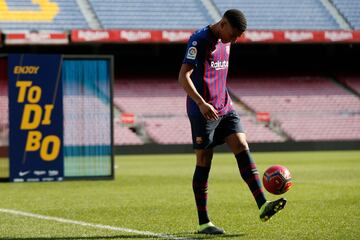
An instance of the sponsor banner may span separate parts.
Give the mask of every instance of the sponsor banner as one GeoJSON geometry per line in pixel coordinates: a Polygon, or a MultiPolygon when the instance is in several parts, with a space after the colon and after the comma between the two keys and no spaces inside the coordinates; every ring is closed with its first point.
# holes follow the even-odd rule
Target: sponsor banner
{"type": "Polygon", "coordinates": [[[290,31],[285,31],[283,32],[284,36],[284,42],[322,42],[322,32],[308,31],[288,30],[290,31]]]}
{"type": "Polygon", "coordinates": [[[351,42],[355,41],[356,42],[360,42],[360,31],[324,31],[324,41],[329,42],[351,42]]]}
{"type": "Polygon", "coordinates": [[[171,42],[187,42],[189,38],[193,32],[192,30],[73,30],[71,33],[71,38],[72,42],[138,42],[148,43],[171,42]]]}
{"type": "MultiPolygon", "coordinates": [[[[360,31],[333,30],[325,31],[297,30],[286,30],[282,31],[278,30],[248,30],[236,41],[242,43],[309,43],[354,42],[360,42],[360,31]]],[[[119,29],[117,30],[73,30],[71,34],[71,38],[73,42],[110,42],[121,43],[125,42],[148,43],[187,42],[194,30],[123,30],[119,29]]]]}
{"type": "Polygon", "coordinates": [[[146,42],[150,43],[153,42],[159,42],[161,39],[161,34],[159,31],[141,30],[73,30],[72,33],[71,38],[73,42],[146,42]]]}
{"type": "Polygon", "coordinates": [[[194,31],[192,30],[172,30],[174,31],[168,30],[163,30],[161,34],[161,38],[162,42],[187,42],[190,37],[194,31]]]}
{"type": "Polygon", "coordinates": [[[69,43],[68,36],[68,34],[64,32],[51,32],[43,31],[35,32],[28,31],[24,32],[11,32],[5,33],[5,44],[10,45],[32,44],[47,44],[45,45],[67,44],[69,43]]]}
{"type": "Polygon", "coordinates": [[[283,35],[281,31],[261,30],[247,30],[239,39],[238,37],[237,42],[255,42],[264,43],[268,42],[271,43],[278,42],[282,42],[283,40],[283,35]]]}
{"type": "Polygon", "coordinates": [[[160,38],[160,36],[159,38],[160,32],[159,31],[141,30],[120,30],[119,33],[120,42],[159,42],[160,38]]]}
{"type": "Polygon", "coordinates": [[[10,168],[10,181],[20,182],[25,181],[58,181],[63,180],[63,118],[62,95],[62,86],[60,74],[61,68],[61,55],[10,54],[8,58],[8,71],[9,81],[8,85],[9,93],[9,114],[10,142],[9,146],[10,168]]]}
{"type": "Polygon", "coordinates": [[[118,30],[72,30],[71,34],[71,38],[72,42],[115,42],[119,41],[119,37],[118,30]]]}
{"type": "Polygon", "coordinates": [[[342,42],[346,43],[347,42],[360,42],[360,31],[333,30],[325,31],[296,30],[275,31],[267,30],[249,30],[244,33],[245,34],[236,41],[239,42],[248,42],[271,43],[321,43],[342,42]]]}

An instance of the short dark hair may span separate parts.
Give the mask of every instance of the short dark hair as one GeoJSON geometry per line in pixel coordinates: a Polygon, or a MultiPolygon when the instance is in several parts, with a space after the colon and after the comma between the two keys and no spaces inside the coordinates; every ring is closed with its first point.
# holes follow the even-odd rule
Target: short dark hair
{"type": "Polygon", "coordinates": [[[232,27],[233,27],[243,32],[246,30],[247,26],[247,21],[245,16],[240,10],[236,9],[229,9],[224,13],[223,17],[227,19],[232,27]]]}

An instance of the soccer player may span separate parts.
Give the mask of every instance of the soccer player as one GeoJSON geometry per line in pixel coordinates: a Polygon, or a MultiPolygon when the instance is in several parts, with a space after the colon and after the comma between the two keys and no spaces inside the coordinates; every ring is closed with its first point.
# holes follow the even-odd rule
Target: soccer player
{"type": "Polygon", "coordinates": [[[230,44],[235,42],[237,38],[241,36],[246,29],[247,25],[246,19],[242,12],[236,9],[227,10],[220,21],[195,32],[189,39],[185,56],[179,74],[179,82],[187,94],[187,112],[191,125],[193,145],[196,155],[196,166],[193,178],[193,190],[197,207],[199,224],[197,232],[204,234],[224,234],[224,230],[214,225],[209,219],[207,209],[207,200],[208,180],[213,154],[213,148],[226,142],[235,156],[241,176],[250,189],[260,211],[260,218],[263,222],[268,220],[285,206],[286,200],[282,198],[275,201],[266,201],[256,166],[250,155],[248,144],[238,114],[234,110],[226,85],[229,62],[230,44]]]}

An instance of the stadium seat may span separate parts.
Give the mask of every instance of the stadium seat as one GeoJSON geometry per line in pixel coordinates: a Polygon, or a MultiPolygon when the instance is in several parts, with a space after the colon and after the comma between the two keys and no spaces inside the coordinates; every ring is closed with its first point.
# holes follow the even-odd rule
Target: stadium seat
{"type": "Polygon", "coordinates": [[[231,8],[237,8],[242,10],[247,17],[248,21],[248,29],[310,29],[314,30],[323,29],[340,29],[340,27],[319,0],[304,0],[300,1],[294,0],[274,0],[270,1],[264,0],[213,0],[213,1],[220,11],[222,13],[231,8]]]}
{"type": "Polygon", "coordinates": [[[63,100],[64,116],[64,146],[72,146],[77,145],[80,143],[87,146],[100,145],[110,145],[110,137],[108,131],[103,131],[103,129],[108,129],[109,125],[109,107],[97,98],[92,96],[65,95],[63,100]],[[84,129],[86,129],[93,129],[90,131],[84,129]]]}
{"type": "Polygon", "coordinates": [[[120,125],[117,123],[115,123],[114,126],[114,144],[117,145],[139,145],[143,144],[143,141],[133,132],[128,128],[120,125]]]}
{"type": "MultiPolygon", "coordinates": [[[[88,29],[89,27],[78,6],[75,0],[62,0],[50,1],[53,5],[57,6],[58,11],[55,11],[53,7],[48,9],[44,12],[41,12],[39,5],[33,4],[31,0],[6,0],[7,7],[10,12],[7,13],[8,17],[0,17],[0,29],[9,31],[22,30],[57,30],[61,31],[75,29],[88,29]],[[15,15],[15,19],[10,13],[16,11],[22,14],[15,15]],[[49,17],[39,20],[37,15],[43,16],[49,15],[49,17]],[[21,15],[30,15],[26,18],[21,15]]],[[[5,15],[4,9],[0,9],[0,15],[5,15]]]]}
{"type": "Polygon", "coordinates": [[[96,12],[97,16],[101,23],[103,28],[140,29],[196,29],[204,26],[213,21],[201,2],[197,0],[180,0],[176,1],[168,0],[157,1],[145,0],[112,0],[108,1],[98,0],[89,0],[93,8],[96,12]]]}
{"type": "Polygon", "coordinates": [[[269,112],[272,121],[294,140],[358,140],[360,139],[360,119],[359,115],[360,111],[360,102],[358,98],[346,90],[324,77],[279,77],[274,76],[272,77],[258,77],[242,79],[235,79],[229,83],[230,89],[238,98],[255,112],[269,112]]]}
{"type": "MultiPolygon", "coordinates": [[[[186,116],[186,95],[184,91],[176,81],[172,78],[146,79],[138,78],[140,79],[119,79],[115,81],[114,94],[114,103],[118,109],[124,112],[130,112],[136,114],[143,123],[147,134],[152,141],[161,144],[192,144],[190,124],[186,116]]],[[[247,116],[247,113],[240,105],[234,104],[235,109],[241,116],[245,129],[248,129],[249,134],[248,139],[251,142],[275,142],[284,141],[285,139],[274,132],[263,124],[257,123],[251,116],[247,116]]],[[[115,129],[115,136],[120,135],[120,129],[115,129]]],[[[127,145],[130,142],[122,142],[121,144],[127,145]]]]}
{"type": "Polygon", "coordinates": [[[351,88],[355,91],[360,94],[360,77],[355,75],[342,75],[337,78],[346,85],[351,88]]]}
{"type": "Polygon", "coordinates": [[[354,29],[359,30],[360,28],[360,1],[356,0],[331,0],[343,16],[347,19],[349,23],[353,28],[354,29]]]}

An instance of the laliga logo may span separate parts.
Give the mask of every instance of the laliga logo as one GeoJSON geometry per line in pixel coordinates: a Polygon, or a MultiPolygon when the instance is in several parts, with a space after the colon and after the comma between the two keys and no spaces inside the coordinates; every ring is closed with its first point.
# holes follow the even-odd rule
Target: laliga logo
{"type": "Polygon", "coordinates": [[[219,70],[223,69],[228,68],[228,61],[224,60],[225,61],[215,61],[217,62],[211,61],[211,68],[215,68],[215,70],[219,70]]]}
{"type": "MultiPolygon", "coordinates": [[[[41,125],[51,125],[51,117],[54,106],[53,104],[48,104],[44,105],[44,109],[38,104],[41,98],[42,93],[42,89],[38,86],[32,84],[32,81],[17,81],[16,86],[19,90],[17,101],[19,103],[24,103],[26,99],[28,103],[25,103],[20,127],[21,130],[29,130],[26,142],[25,151],[28,152],[32,152],[40,150],[40,157],[45,161],[52,161],[56,159],[59,154],[61,145],[59,137],[55,135],[50,135],[43,137],[41,131],[34,130],[41,125]]],[[[17,66],[13,69],[15,74],[37,74],[39,67],[37,66],[17,66]]]]}

